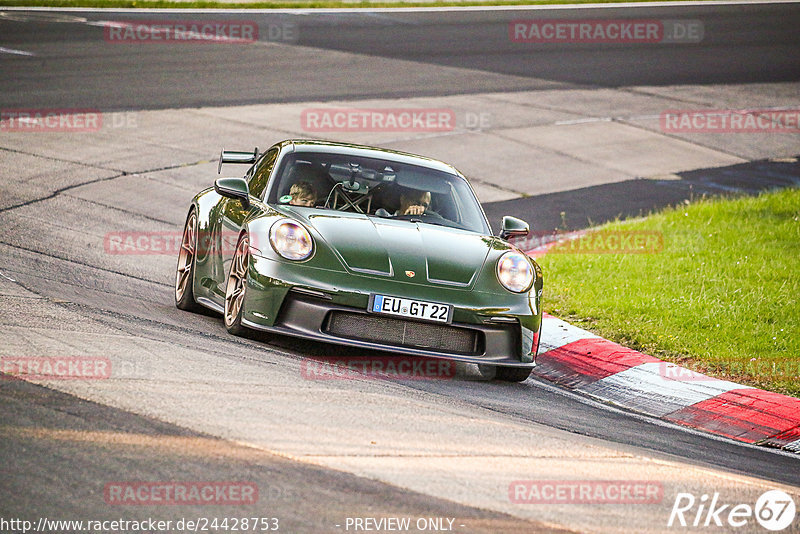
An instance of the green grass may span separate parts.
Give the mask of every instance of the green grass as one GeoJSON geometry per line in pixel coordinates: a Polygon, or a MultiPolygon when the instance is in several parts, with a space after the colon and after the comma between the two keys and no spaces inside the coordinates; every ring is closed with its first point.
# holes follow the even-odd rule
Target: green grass
{"type": "Polygon", "coordinates": [[[705,200],[675,207],[636,221],[619,221],[597,228],[604,230],[655,231],[663,235],[663,250],[654,254],[593,254],[559,253],[546,255],[539,260],[545,274],[544,310],[621,344],[713,376],[800,397],[800,189],[788,189],[752,197],[705,200]]]}
{"type": "Polygon", "coordinates": [[[366,7],[370,8],[471,6],[480,5],[525,5],[615,3],[631,1],[646,2],[655,0],[511,0],[417,1],[413,0],[408,2],[378,0],[374,1],[355,0],[351,1],[329,0],[316,0],[300,1],[296,0],[278,1],[228,2],[190,0],[184,2],[164,0],[1,0],[0,7],[82,7],[105,8],[172,8],[195,9],[217,8],[224,9],[276,9],[299,8],[353,8],[366,7]]]}

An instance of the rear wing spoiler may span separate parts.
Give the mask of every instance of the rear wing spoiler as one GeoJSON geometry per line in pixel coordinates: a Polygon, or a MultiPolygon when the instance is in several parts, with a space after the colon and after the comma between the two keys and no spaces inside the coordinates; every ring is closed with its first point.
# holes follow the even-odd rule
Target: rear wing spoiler
{"type": "Polygon", "coordinates": [[[221,174],[221,168],[224,163],[243,164],[253,164],[257,159],[259,154],[257,146],[253,151],[249,152],[243,151],[222,150],[220,155],[218,169],[218,174],[221,174]]]}

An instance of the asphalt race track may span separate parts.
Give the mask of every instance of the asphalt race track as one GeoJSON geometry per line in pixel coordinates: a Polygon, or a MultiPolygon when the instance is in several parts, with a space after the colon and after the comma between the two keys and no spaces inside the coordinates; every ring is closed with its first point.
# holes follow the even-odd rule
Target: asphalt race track
{"type": "MultiPolygon", "coordinates": [[[[514,11],[331,13],[294,15],[278,13],[187,16],[159,13],[158,20],[256,20],[259,25],[261,38],[274,38],[263,46],[249,47],[232,54],[224,47],[182,44],[178,55],[172,48],[109,43],[97,39],[98,27],[76,22],[49,23],[45,13],[22,24],[3,23],[3,46],[48,56],[57,49],[60,61],[41,59],[22,61],[3,56],[3,75],[0,87],[3,106],[89,106],[105,109],[147,109],[340,99],[393,98],[498,91],[516,91],[575,86],[600,87],[654,85],[794,82],[800,75],[797,29],[800,9],[796,4],[754,4],[722,9],[710,6],[637,8],[636,19],[702,20],[705,35],[701,43],[675,43],[646,48],[616,44],[588,45],[574,42],[556,47],[523,46],[508,39],[509,20],[532,18],[531,12],[514,11]],[[357,64],[347,55],[334,52],[359,53],[357,64]],[[293,26],[291,32],[279,32],[287,23],[293,26]]],[[[534,11],[536,17],[594,18],[599,10],[534,11]]],[[[631,18],[630,8],[602,9],[602,18],[631,18]]],[[[109,17],[90,12],[71,12],[68,16],[95,22],[109,17]]],[[[115,15],[114,20],[148,20],[152,15],[128,13],[115,15]]]]}
{"type": "MultiPolygon", "coordinates": [[[[283,138],[320,136],[408,150],[448,160],[471,178],[494,227],[503,213],[524,217],[534,230],[549,231],[565,221],[570,228],[639,213],[701,194],[748,192],[800,184],[800,133],[668,133],[659,128],[659,113],[666,109],[800,108],[800,3],[755,3],[559,9],[312,11],[193,13],[0,10],[0,110],[85,109],[102,112],[104,127],[91,132],[0,130],[0,357],[105,357],[115,371],[105,380],[0,380],[0,518],[99,519],[277,517],[284,532],[347,532],[348,518],[451,518],[457,532],[674,532],[667,524],[677,493],[719,494],[722,503],[753,503],[766,489],[783,489],[800,505],[800,456],[710,436],[586,399],[533,378],[519,385],[485,381],[473,366],[458,364],[456,376],[432,380],[310,380],[303,370],[310,360],[365,353],[284,338],[238,338],[227,335],[220,317],[177,311],[172,290],[176,255],[169,250],[117,255],[106,246],[110,232],[178,236],[192,195],[214,182],[219,148],[262,149],[283,138]],[[535,18],[700,21],[704,36],[695,42],[530,44],[509,40],[509,21],[535,18]],[[301,110],[321,107],[452,108],[459,124],[449,132],[313,132],[301,127],[301,110]],[[126,481],[247,481],[260,488],[257,505],[120,506],[107,502],[106,485],[126,481]],[[655,480],[664,496],[650,504],[517,504],[508,495],[513,480],[655,480]],[[258,25],[260,38],[256,43],[117,43],[103,37],[108,20],[246,20],[258,25]]],[[[753,520],[742,532],[764,532],[753,520]]]]}

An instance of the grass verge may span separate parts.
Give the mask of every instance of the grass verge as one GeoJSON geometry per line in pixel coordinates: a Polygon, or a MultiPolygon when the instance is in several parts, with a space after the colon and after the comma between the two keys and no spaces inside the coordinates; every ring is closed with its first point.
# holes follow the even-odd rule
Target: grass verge
{"type": "Polygon", "coordinates": [[[628,232],[662,236],[663,247],[652,253],[584,253],[566,247],[539,259],[545,275],[545,310],[618,343],[708,375],[800,397],[800,189],[786,189],[754,197],[702,200],[662,211],[641,220],[616,222],[594,229],[606,236],[628,232]]]}
{"type": "Polygon", "coordinates": [[[657,0],[508,0],[418,1],[414,0],[406,1],[370,1],[360,0],[348,1],[318,0],[298,1],[294,0],[280,1],[265,1],[255,0],[251,2],[230,2],[198,0],[174,1],[168,0],[1,0],[0,7],[62,7],[117,8],[142,8],[213,9],[300,9],[321,8],[325,9],[348,8],[378,8],[423,7],[480,6],[511,6],[565,4],[586,4],[632,2],[651,2],[657,0]]]}

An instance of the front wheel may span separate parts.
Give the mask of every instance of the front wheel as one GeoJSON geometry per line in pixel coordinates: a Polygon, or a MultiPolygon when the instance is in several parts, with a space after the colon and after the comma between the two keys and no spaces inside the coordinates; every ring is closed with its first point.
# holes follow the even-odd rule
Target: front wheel
{"type": "Polygon", "coordinates": [[[482,376],[486,378],[508,382],[523,382],[529,377],[533,369],[529,367],[512,367],[504,366],[478,365],[482,376]]]}
{"type": "Polygon", "coordinates": [[[245,294],[246,293],[249,264],[249,238],[247,234],[243,234],[240,238],[231,264],[231,268],[226,287],[226,293],[224,307],[224,319],[226,328],[230,334],[243,336],[248,330],[241,324],[245,294]]]}
{"type": "Polygon", "coordinates": [[[195,302],[193,291],[194,273],[197,242],[197,215],[193,208],[187,219],[183,233],[176,272],[175,289],[175,303],[177,308],[186,311],[198,311],[201,307],[195,302]]]}

